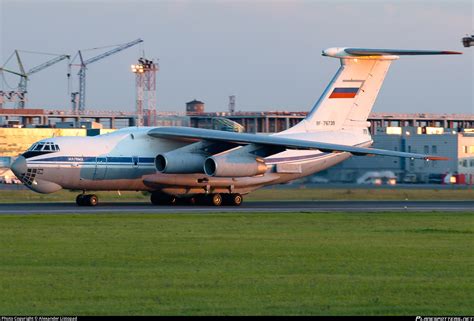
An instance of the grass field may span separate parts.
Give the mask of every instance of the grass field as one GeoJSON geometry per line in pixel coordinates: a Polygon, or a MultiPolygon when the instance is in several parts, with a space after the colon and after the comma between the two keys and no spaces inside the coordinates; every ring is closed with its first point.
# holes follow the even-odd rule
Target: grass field
{"type": "Polygon", "coordinates": [[[213,314],[221,315],[300,314],[332,315],[336,314],[377,315],[383,314],[434,315],[474,315],[474,222],[472,213],[310,213],[234,214],[112,214],[0,216],[0,315],[97,315],[135,314],[178,315],[213,314]]]}
{"type": "MultiPolygon", "coordinates": [[[[474,200],[474,189],[397,189],[373,188],[369,189],[357,188],[281,188],[269,188],[258,190],[245,196],[245,201],[276,200],[407,200],[474,200]]],[[[0,190],[0,203],[23,202],[54,202],[59,201],[74,202],[76,196],[80,192],[73,192],[64,190],[53,194],[40,194],[27,190],[0,190]]],[[[148,194],[140,192],[121,192],[120,195],[116,192],[97,192],[100,201],[144,201],[148,202],[149,198],[148,194]]]]}

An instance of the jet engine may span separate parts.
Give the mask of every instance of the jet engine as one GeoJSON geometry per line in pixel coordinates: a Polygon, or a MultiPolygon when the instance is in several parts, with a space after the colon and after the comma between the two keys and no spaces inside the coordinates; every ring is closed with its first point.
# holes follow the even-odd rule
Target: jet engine
{"type": "Polygon", "coordinates": [[[155,159],[155,165],[157,170],[162,173],[172,174],[179,173],[203,173],[203,164],[207,156],[207,155],[201,153],[185,152],[177,150],[157,155],[155,159]]]}
{"type": "Polygon", "coordinates": [[[227,177],[249,177],[263,174],[267,171],[267,166],[262,158],[249,155],[234,155],[232,153],[218,156],[213,156],[206,159],[204,165],[204,171],[208,176],[227,177]]]}
{"type": "Polygon", "coordinates": [[[203,165],[206,159],[211,155],[220,153],[231,148],[235,147],[235,144],[227,143],[217,143],[205,141],[201,141],[164,153],[158,154],[155,159],[155,167],[160,173],[173,174],[204,173],[203,165]]]}

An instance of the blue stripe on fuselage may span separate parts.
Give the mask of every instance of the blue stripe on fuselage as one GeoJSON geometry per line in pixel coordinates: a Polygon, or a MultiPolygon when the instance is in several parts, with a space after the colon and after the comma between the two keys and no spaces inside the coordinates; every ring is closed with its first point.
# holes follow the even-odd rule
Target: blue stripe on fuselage
{"type": "MultiPolygon", "coordinates": [[[[82,157],[78,156],[56,156],[58,157],[53,157],[37,159],[31,159],[27,161],[32,163],[41,162],[67,162],[65,163],[72,162],[91,163],[95,164],[97,161],[102,162],[106,162],[111,164],[116,163],[134,163],[134,157],[92,157],[86,156],[82,157]]],[[[154,157],[138,157],[138,163],[147,164],[154,163],[154,157]]]]}

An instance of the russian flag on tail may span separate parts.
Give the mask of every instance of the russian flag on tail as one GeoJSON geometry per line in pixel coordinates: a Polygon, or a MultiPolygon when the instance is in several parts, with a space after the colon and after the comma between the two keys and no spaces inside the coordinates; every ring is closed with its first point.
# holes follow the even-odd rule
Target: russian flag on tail
{"type": "Polygon", "coordinates": [[[329,97],[330,98],[354,98],[358,92],[360,88],[358,87],[343,88],[339,87],[340,88],[335,88],[329,97]]]}

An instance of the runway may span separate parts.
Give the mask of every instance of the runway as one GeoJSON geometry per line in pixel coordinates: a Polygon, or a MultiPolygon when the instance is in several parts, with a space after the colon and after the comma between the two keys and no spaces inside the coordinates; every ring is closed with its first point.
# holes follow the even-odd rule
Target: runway
{"type": "Polygon", "coordinates": [[[239,207],[225,206],[216,207],[208,206],[154,206],[147,202],[128,202],[102,203],[95,207],[79,207],[74,203],[6,203],[0,204],[0,215],[15,214],[80,214],[103,213],[121,213],[125,214],[144,213],[238,213],[258,212],[262,213],[285,212],[383,212],[392,211],[425,212],[433,211],[440,212],[466,211],[474,213],[474,201],[275,201],[271,202],[267,201],[249,201],[239,207]]]}

